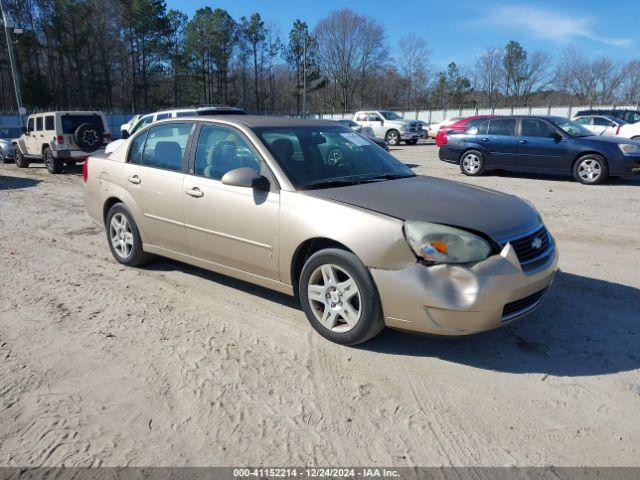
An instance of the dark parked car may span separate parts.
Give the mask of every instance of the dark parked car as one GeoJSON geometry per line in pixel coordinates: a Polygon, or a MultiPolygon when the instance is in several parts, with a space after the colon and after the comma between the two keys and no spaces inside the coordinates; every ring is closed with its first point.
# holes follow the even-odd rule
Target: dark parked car
{"type": "Polygon", "coordinates": [[[628,123],[633,123],[640,122],[640,111],[636,110],[608,109],[592,109],[590,110],[582,110],[577,112],[574,117],[582,116],[595,115],[603,115],[610,116],[622,119],[628,123]]]}
{"type": "Polygon", "coordinates": [[[448,135],[446,143],[440,148],[439,155],[441,160],[460,165],[461,171],[466,175],[477,176],[490,169],[548,173],[572,173],[575,179],[584,184],[600,184],[610,176],[626,176],[640,173],[640,142],[620,137],[609,137],[597,136],[582,126],[565,118],[548,116],[511,116],[493,118],[464,133],[448,135]]]}

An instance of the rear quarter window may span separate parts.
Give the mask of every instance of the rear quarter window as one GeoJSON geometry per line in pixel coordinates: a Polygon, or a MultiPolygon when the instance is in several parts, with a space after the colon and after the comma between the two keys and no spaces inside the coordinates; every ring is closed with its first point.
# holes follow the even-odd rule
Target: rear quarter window
{"type": "Polygon", "coordinates": [[[36,131],[42,131],[43,129],[43,117],[37,117],[36,120],[36,131]]]}
{"type": "Polygon", "coordinates": [[[54,116],[52,115],[50,115],[45,117],[45,130],[49,131],[54,130],[55,130],[54,116]]]}

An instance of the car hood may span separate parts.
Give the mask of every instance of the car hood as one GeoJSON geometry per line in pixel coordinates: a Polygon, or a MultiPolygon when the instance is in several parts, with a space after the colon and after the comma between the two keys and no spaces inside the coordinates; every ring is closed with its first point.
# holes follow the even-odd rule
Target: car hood
{"type": "Polygon", "coordinates": [[[523,235],[538,226],[541,222],[539,214],[525,202],[517,197],[484,188],[426,176],[416,176],[408,178],[334,188],[304,191],[308,195],[351,205],[383,214],[403,220],[418,220],[448,225],[468,230],[484,233],[496,241],[515,236],[523,235]]]}

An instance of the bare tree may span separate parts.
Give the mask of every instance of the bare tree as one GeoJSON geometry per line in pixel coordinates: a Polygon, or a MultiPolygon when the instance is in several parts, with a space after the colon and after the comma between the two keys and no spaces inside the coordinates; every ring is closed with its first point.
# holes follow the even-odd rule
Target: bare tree
{"type": "Polygon", "coordinates": [[[640,60],[631,60],[624,66],[622,88],[621,86],[622,93],[621,97],[623,101],[633,103],[640,103],[640,60]]]}
{"type": "Polygon", "coordinates": [[[474,75],[475,90],[484,93],[487,104],[491,106],[495,106],[500,90],[504,76],[503,61],[503,50],[498,48],[492,48],[487,50],[478,56],[475,63],[474,75]]]}
{"type": "Polygon", "coordinates": [[[431,53],[424,39],[415,34],[410,34],[400,39],[398,46],[402,56],[397,62],[400,71],[406,79],[408,84],[405,96],[405,110],[407,110],[412,106],[417,106],[418,99],[426,95],[430,78],[430,65],[429,61],[431,53]]]}

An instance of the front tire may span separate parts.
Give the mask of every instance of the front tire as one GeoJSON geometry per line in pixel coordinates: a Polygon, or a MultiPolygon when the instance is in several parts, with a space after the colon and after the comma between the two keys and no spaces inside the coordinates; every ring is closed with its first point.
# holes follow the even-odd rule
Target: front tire
{"type": "Polygon", "coordinates": [[[107,214],[105,226],[109,247],[114,258],[121,264],[134,267],[144,264],[150,260],[151,255],[144,252],[142,243],[138,228],[129,210],[121,203],[117,203],[111,207],[107,214]]]}
{"type": "Polygon", "coordinates": [[[63,160],[54,157],[51,149],[48,147],[44,149],[43,156],[43,160],[48,171],[52,174],[58,174],[62,172],[64,164],[63,160]]]}
{"type": "Polygon", "coordinates": [[[386,133],[385,138],[386,143],[391,146],[396,146],[400,144],[401,139],[400,134],[397,130],[390,130],[386,133]]]}
{"type": "Polygon", "coordinates": [[[384,327],[381,305],[377,290],[367,269],[353,253],[343,250],[331,248],[314,253],[306,262],[302,270],[298,284],[301,303],[308,320],[316,331],[325,338],[333,342],[345,345],[353,345],[367,341],[379,333],[384,327]]]}
{"type": "Polygon", "coordinates": [[[462,173],[468,176],[479,176],[483,174],[485,170],[485,162],[484,157],[482,153],[476,150],[470,150],[465,152],[461,155],[459,163],[460,167],[462,173]]]}
{"type": "Polygon", "coordinates": [[[593,154],[588,154],[579,158],[575,163],[573,169],[574,178],[579,182],[586,185],[596,185],[604,183],[608,177],[608,166],[606,160],[601,155],[593,154]]]}
{"type": "Polygon", "coordinates": [[[30,162],[22,153],[19,149],[20,148],[16,147],[14,155],[14,160],[16,167],[21,168],[28,168],[30,164],[30,162]]]}

